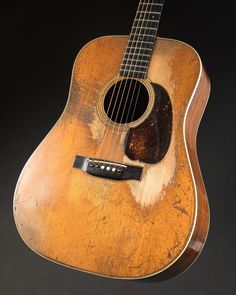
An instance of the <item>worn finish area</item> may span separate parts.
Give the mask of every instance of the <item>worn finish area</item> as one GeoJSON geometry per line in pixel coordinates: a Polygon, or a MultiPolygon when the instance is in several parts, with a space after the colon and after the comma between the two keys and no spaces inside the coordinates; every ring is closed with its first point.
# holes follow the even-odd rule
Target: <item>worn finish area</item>
{"type": "Polygon", "coordinates": [[[24,241],[37,253],[56,262],[82,270],[105,276],[121,278],[137,278],[146,277],[163,271],[172,265],[171,271],[175,273],[191,264],[199,253],[205,241],[208,229],[208,203],[197,160],[195,140],[198,125],[207,101],[210,86],[198,56],[192,48],[181,42],[165,39],[158,39],[155,46],[148,73],[148,79],[153,83],[161,85],[167,92],[171,101],[173,116],[171,141],[167,153],[159,163],[147,164],[129,159],[125,154],[124,148],[128,130],[116,131],[104,125],[97,115],[97,101],[100,94],[106,86],[118,73],[124,51],[127,44],[127,36],[111,36],[97,39],[91,42],[82,49],[77,58],[74,66],[68,103],[59,121],[31,157],[24,168],[17,185],[14,201],[14,214],[17,227],[24,241]],[[80,155],[144,166],[143,180],[118,182],[94,177],[72,167],[76,155],[80,155]]]}

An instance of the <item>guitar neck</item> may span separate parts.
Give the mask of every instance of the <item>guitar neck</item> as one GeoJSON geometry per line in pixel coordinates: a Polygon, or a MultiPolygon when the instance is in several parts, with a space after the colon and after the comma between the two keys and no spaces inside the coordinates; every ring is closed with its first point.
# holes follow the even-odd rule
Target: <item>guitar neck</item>
{"type": "Polygon", "coordinates": [[[129,38],[128,43],[121,66],[119,74],[120,76],[127,77],[143,79],[146,78],[147,72],[155,41],[158,34],[158,30],[161,17],[164,0],[140,0],[129,38]]]}

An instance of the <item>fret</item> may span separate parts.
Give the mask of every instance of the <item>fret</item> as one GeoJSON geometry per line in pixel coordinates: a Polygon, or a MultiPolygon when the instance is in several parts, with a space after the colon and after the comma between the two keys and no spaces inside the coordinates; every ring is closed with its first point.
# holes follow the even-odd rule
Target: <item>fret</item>
{"type": "Polygon", "coordinates": [[[124,63],[131,61],[140,62],[138,61],[143,62],[149,62],[149,58],[148,58],[144,56],[143,55],[143,59],[140,58],[142,57],[141,54],[136,54],[134,58],[131,58],[129,55],[128,57],[124,57],[123,62],[124,63]]]}
{"type": "Polygon", "coordinates": [[[156,19],[135,19],[133,25],[133,27],[145,27],[149,28],[158,29],[159,24],[160,20],[155,18],[156,19]]]}
{"type": "Polygon", "coordinates": [[[120,72],[134,73],[142,74],[146,74],[146,72],[141,70],[137,70],[135,69],[133,70],[121,70],[120,72]]]}
{"type": "Polygon", "coordinates": [[[145,56],[145,58],[149,58],[150,60],[150,56],[153,49],[147,49],[141,48],[143,49],[137,48],[129,48],[131,47],[127,48],[125,53],[124,56],[125,59],[125,56],[131,58],[135,58],[145,56]]]}
{"type": "MultiPolygon", "coordinates": [[[[140,48],[130,46],[126,48],[129,49],[131,49],[134,50],[132,49],[136,50],[140,50],[140,48]]],[[[151,51],[154,49],[152,48],[141,48],[144,50],[151,51]]]]}
{"type": "Polygon", "coordinates": [[[161,12],[162,8],[162,6],[154,6],[148,7],[144,6],[146,7],[142,7],[137,11],[138,13],[141,12],[144,14],[150,14],[154,12],[161,12]]]}
{"type": "Polygon", "coordinates": [[[159,23],[159,20],[155,20],[141,19],[136,19],[133,21],[137,22],[135,21],[139,22],[143,21],[144,22],[150,22],[159,23]]]}
{"type": "MultiPolygon", "coordinates": [[[[127,53],[127,52],[124,54],[129,56],[132,55],[136,55],[136,53],[127,53]]],[[[150,55],[148,54],[139,54],[142,55],[144,57],[148,57],[149,59],[150,55]]],[[[126,57],[123,58],[126,59],[126,57]]]]}
{"type": "Polygon", "coordinates": [[[143,70],[141,69],[147,70],[148,65],[146,66],[139,65],[135,65],[129,64],[131,65],[123,65],[121,66],[121,70],[125,70],[127,68],[129,72],[130,67],[131,68],[137,69],[137,67],[140,71],[140,69],[143,70]]]}
{"type": "Polygon", "coordinates": [[[137,13],[148,14],[157,14],[161,15],[161,12],[153,11],[152,12],[144,11],[140,10],[142,11],[138,11],[137,13]]]}
{"type": "Polygon", "coordinates": [[[132,63],[122,64],[120,69],[122,70],[129,69],[133,68],[134,67],[137,69],[147,70],[148,66],[149,66],[149,62],[145,64],[141,63],[132,63]]]}
{"type": "Polygon", "coordinates": [[[156,38],[156,34],[150,34],[150,32],[146,32],[140,33],[142,32],[137,32],[135,33],[131,33],[129,39],[130,40],[148,41],[152,41],[156,38]]]}
{"type": "Polygon", "coordinates": [[[132,27],[138,29],[143,30],[141,29],[148,30],[146,29],[150,30],[154,30],[157,31],[157,28],[154,28],[142,26],[143,27],[138,26],[134,26],[132,27]]]}
{"type": "Polygon", "coordinates": [[[154,27],[158,27],[160,21],[160,17],[156,15],[150,15],[150,17],[145,17],[141,14],[139,15],[137,15],[137,17],[134,21],[133,25],[136,26],[138,24],[142,26],[145,25],[145,26],[149,26],[151,23],[154,27]]]}
{"type": "MultiPolygon", "coordinates": [[[[155,35],[143,34],[131,34],[131,36],[138,37],[138,38],[147,37],[152,38],[156,38],[155,35]]],[[[146,41],[140,40],[138,41],[142,42],[144,42],[146,41]]]]}
{"type": "Polygon", "coordinates": [[[129,64],[122,64],[120,69],[123,70],[127,69],[129,70],[133,68],[140,70],[147,70],[149,64],[145,64],[145,65],[143,64],[131,63],[129,64]]]}
{"type": "Polygon", "coordinates": [[[156,33],[155,35],[153,34],[142,34],[136,33],[138,34],[131,34],[129,40],[131,41],[135,41],[139,42],[137,41],[143,42],[147,41],[148,42],[153,42],[156,38],[156,33]]]}
{"type": "Polygon", "coordinates": [[[137,43],[148,44],[152,44],[153,46],[153,42],[149,41],[145,41],[135,40],[130,40],[129,43],[137,43]]]}
{"type": "Polygon", "coordinates": [[[153,50],[153,43],[151,44],[142,44],[142,46],[137,46],[134,44],[129,45],[127,48],[127,50],[134,50],[136,55],[140,53],[141,55],[141,50],[144,50],[149,51],[149,55],[153,50]],[[144,46],[144,45],[148,45],[149,46],[144,46]]]}
{"type": "Polygon", "coordinates": [[[127,58],[126,57],[123,61],[123,63],[127,61],[130,62],[128,61],[137,62],[145,62],[149,63],[149,60],[133,59],[127,58]]]}

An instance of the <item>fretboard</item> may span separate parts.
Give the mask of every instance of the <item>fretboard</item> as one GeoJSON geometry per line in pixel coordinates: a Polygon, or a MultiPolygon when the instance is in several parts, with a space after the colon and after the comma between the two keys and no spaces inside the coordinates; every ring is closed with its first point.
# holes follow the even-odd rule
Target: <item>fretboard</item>
{"type": "Polygon", "coordinates": [[[138,78],[142,79],[146,78],[147,72],[149,65],[155,41],[158,33],[158,29],[161,16],[162,10],[164,4],[164,0],[140,0],[140,1],[128,42],[121,66],[120,70],[119,75],[125,77],[138,78]]]}

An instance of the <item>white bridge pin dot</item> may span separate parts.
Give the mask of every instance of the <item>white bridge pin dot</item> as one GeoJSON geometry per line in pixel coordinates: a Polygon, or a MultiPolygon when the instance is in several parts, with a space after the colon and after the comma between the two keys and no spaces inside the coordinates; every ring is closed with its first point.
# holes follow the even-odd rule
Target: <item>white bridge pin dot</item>
{"type": "Polygon", "coordinates": [[[101,166],[101,169],[104,170],[105,168],[105,166],[101,166]]]}
{"type": "Polygon", "coordinates": [[[106,170],[109,171],[112,169],[109,167],[107,167],[106,170]]]}
{"type": "Polygon", "coordinates": [[[112,168],[112,172],[115,172],[116,170],[116,168],[112,168]]]}

